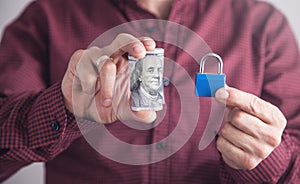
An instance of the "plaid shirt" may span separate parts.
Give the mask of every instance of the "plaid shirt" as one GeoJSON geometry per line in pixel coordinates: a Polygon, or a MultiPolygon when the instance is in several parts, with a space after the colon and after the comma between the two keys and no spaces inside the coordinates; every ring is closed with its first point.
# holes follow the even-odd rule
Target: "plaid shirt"
{"type": "MultiPolygon", "coordinates": [[[[235,170],[227,166],[222,160],[214,141],[203,151],[198,150],[199,142],[207,121],[210,108],[201,100],[199,121],[192,136],[183,147],[171,156],[156,163],[143,165],[127,165],[110,160],[93,149],[84,138],[78,128],[74,115],[66,110],[63,101],[60,83],[64,74],[70,57],[75,50],[88,47],[95,38],[109,29],[129,21],[141,19],[155,19],[154,15],[138,6],[135,1],[116,0],[112,1],[106,0],[76,0],[38,0],[30,5],[17,20],[7,27],[1,44],[0,59],[0,181],[4,180],[22,167],[33,162],[46,162],[46,179],[47,183],[176,183],[284,183],[299,183],[299,179],[300,97],[299,77],[300,73],[299,50],[286,20],[278,11],[268,4],[251,0],[234,1],[230,0],[176,0],[170,13],[169,20],[187,27],[202,37],[212,50],[224,58],[224,72],[227,76],[228,85],[257,95],[279,107],[288,119],[288,124],[282,138],[282,142],[267,158],[251,171],[235,170]]],[[[166,114],[161,123],[151,130],[143,131],[134,130],[119,122],[105,126],[111,133],[123,141],[133,144],[147,144],[162,140],[174,130],[179,120],[180,108],[179,96],[175,85],[184,85],[185,74],[171,68],[166,74],[172,82],[165,86],[166,114]]],[[[158,42],[158,47],[164,47],[165,56],[175,61],[188,72],[193,79],[198,70],[199,66],[189,54],[172,45],[158,42]]],[[[143,35],[151,37],[156,34],[159,27],[147,23],[143,35]]],[[[162,151],[168,148],[168,144],[160,145],[155,148],[162,151]]],[[[103,45],[108,44],[110,39],[104,40],[103,45]]],[[[109,145],[109,141],[101,144],[109,145]]]]}

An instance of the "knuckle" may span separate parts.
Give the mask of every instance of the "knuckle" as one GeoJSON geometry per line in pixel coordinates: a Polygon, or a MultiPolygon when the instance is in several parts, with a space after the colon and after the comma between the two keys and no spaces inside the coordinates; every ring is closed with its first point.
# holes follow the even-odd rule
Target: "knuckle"
{"type": "Polygon", "coordinates": [[[145,40],[149,40],[154,41],[151,37],[145,36],[138,38],[142,41],[145,40]]]}
{"type": "Polygon", "coordinates": [[[287,123],[287,120],[282,112],[278,107],[273,105],[270,102],[270,106],[271,108],[269,109],[273,111],[271,111],[272,113],[272,119],[274,123],[272,123],[282,130],[286,127],[287,123]]]}
{"type": "Polygon", "coordinates": [[[224,139],[221,137],[220,136],[217,140],[216,145],[218,151],[221,152],[222,152],[224,143],[224,139]]]}
{"type": "Polygon", "coordinates": [[[276,107],[280,113],[281,115],[282,116],[278,117],[279,126],[282,130],[286,127],[287,123],[287,119],[285,117],[277,107],[276,107]]]}
{"type": "Polygon", "coordinates": [[[148,37],[140,37],[139,40],[145,43],[144,44],[146,43],[147,46],[152,44],[152,46],[155,46],[156,44],[154,40],[152,38],[148,37]]]}
{"type": "Polygon", "coordinates": [[[255,146],[255,150],[257,151],[255,151],[258,158],[264,159],[269,155],[270,151],[267,147],[263,146],[255,146]]]}
{"type": "Polygon", "coordinates": [[[257,112],[257,108],[261,106],[262,105],[261,100],[257,97],[253,95],[253,99],[252,97],[250,103],[249,107],[249,111],[253,114],[256,114],[257,112]]]}
{"type": "Polygon", "coordinates": [[[76,50],[71,57],[71,62],[75,62],[73,61],[78,62],[80,60],[84,53],[84,50],[80,49],[81,50],[76,50]]]}
{"type": "Polygon", "coordinates": [[[87,51],[88,57],[92,59],[92,60],[96,59],[100,55],[103,53],[101,48],[100,48],[96,46],[94,46],[90,47],[87,51]]]}
{"type": "Polygon", "coordinates": [[[115,71],[116,65],[114,63],[110,62],[104,62],[106,63],[102,66],[101,71],[104,71],[109,73],[110,75],[110,73],[115,71]]]}
{"type": "Polygon", "coordinates": [[[244,163],[244,168],[248,170],[253,170],[259,163],[255,157],[249,155],[245,155],[244,160],[242,163],[244,163]]]}
{"type": "Polygon", "coordinates": [[[265,138],[268,144],[273,147],[275,148],[276,147],[280,144],[281,140],[281,133],[280,136],[278,135],[275,136],[271,134],[267,134],[266,136],[265,134],[265,138]]]}
{"type": "Polygon", "coordinates": [[[239,124],[239,123],[243,122],[243,112],[241,110],[235,109],[232,113],[232,122],[239,124]]]}
{"type": "Polygon", "coordinates": [[[79,58],[82,56],[85,50],[81,49],[77,50],[76,50],[73,55],[74,57],[79,58]]]}
{"type": "Polygon", "coordinates": [[[237,92],[236,93],[236,89],[235,91],[230,93],[229,98],[231,98],[232,101],[237,101],[235,100],[239,99],[240,94],[237,92]]]}
{"type": "Polygon", "coordinates": [[[225,123],[221,131],[222,136],[225,136],[225,138],[228,133],[229,125],[228,123],[227,123],[225,123]]]}
{"type": "Polygon", "coordinates": [[[259,139],[262,137],[264,137],[266,133],[266,129],[265,127],[260,125],[261,124],[253,123],[252,126],[253,127],[251,133],[253,133],[254,136],[259,139]]]}

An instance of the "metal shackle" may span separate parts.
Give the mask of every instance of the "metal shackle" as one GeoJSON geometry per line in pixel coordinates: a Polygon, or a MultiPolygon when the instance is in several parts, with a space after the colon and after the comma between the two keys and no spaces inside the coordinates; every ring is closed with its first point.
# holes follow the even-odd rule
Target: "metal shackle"
{"type": "Polygon", "coordinates": [[[209,57],[213,57],[217,59],[219,65],[218,70],[218,74],[221,74],[223,70],[223,63],[222,58],[218,55],[214,53],[209,53],[207,54],[201,59],[200,64],[200,73],[204,73],[204,66],[206,61],[209,57]]]}

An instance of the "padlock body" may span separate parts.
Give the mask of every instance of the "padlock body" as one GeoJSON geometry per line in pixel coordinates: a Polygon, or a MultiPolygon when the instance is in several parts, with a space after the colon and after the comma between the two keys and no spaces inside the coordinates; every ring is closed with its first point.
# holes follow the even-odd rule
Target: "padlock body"
{"type": "Polygon", "coordinates": [[[226,76],[225,74],[212,74],[198,73],[196,74],[195,85],[195,92],[196,96],[205,97],[214,97],[217,90],[225,86],[226,76]]]}

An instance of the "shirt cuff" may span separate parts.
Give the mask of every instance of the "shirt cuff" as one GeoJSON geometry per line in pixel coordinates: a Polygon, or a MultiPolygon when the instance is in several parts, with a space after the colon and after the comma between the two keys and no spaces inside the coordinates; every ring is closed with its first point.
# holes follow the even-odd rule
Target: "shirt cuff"
{"type": "Polygon", "coordinates": [[[76,122],[75,118],[73,114],[67,110],[64,104],[63,97],[61,89],[61,83],[55,83],[54,85],[47,89],[43,91],[36,101],[29,115],[28,120],[28,147],[32,149],[34,148],[47,147],[52,144],[55,144],[53,146],[57,148],[56,146],[60,147],[61,149],[65,149],[70,143],[73,139],[81,135],[76,122]]]}

